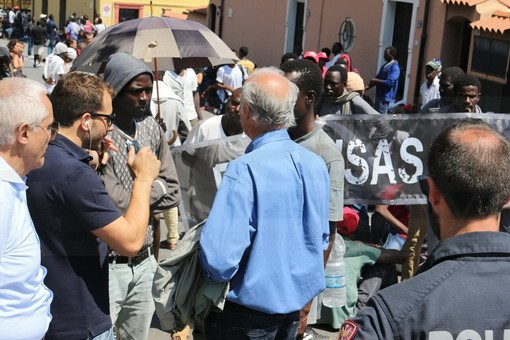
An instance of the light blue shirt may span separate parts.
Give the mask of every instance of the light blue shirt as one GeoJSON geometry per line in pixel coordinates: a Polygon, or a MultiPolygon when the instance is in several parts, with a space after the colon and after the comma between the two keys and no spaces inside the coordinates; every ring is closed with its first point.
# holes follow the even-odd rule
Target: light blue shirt
{"type": "Polygon", "coordinates": [[[41,252],[39,239],[36,233],[27,207],[25,182],[9,165],[4,159],[0,156],[0,339],[6,340],[13,339],[43,339],[51,319],[50,306],[53,296],[52,292],[44,285],[43,281],[47,270],[41,266],[41,252]]]}
{"type": "Polygon", "coordinates": [[[275,130],[261,135],[250,143],[245,155],[234,160],[229,164],[215,198],[212,209],[202,232],[200,257],[205,275],[212,280],[222,282],[230,281],[230,290],[226,299],[235,303],[270,314],[295,312],[299,310],[325,288],[323,253],[328,244],[329,228],[328,223],[329,179],[325,163],[320,157],[290,140],[287,130],[275,130]]]}

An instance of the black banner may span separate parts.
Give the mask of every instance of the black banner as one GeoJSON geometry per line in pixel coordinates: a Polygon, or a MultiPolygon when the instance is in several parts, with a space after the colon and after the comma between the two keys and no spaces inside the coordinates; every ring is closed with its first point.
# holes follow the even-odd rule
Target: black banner
{"type": "MultiPolygon", "coordinates": [[[[459,114],[389,115],[351,115],[347,116],[333,115],[322,117],[319,123],[342,151],[345,163],[345,204],[424,204],[426,200],[419,187],[418,176],[427,173],[427,160],[430,145],[437,135],[447,127],[460,120],[467,118],[482,119],[510,139],[510,116],[505,114],[459,114]]],[[[178,147],[172,150],[181,185],[182,196],[181,215],[185,224],[191,226],[206,218],[210,210],[218,186],[229,161],[243,154],[250,141],[246,136],[239,135],[226,138],[178,147]]]]}

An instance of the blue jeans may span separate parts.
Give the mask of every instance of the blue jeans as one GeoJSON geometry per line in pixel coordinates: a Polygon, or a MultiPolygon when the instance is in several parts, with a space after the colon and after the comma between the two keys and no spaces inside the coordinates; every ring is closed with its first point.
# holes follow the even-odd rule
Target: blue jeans
{"type": "Polygon", "coordinates": [[[56,44],[55,42],[55,38],[48,38],[49,40],[49,45],[47,47],[47,54],[50,55],[53,51],[54,48],[56,44]]]}
{"type": "Polygon", "coordinates": [[[114,328],[110,328],[110,329],[102,333],[95,337],[91,338],[88,339],[90,340],[115,340],[113,329],[114,328]]]}
{"type": "Polygon", "coordinates": [[[28,39],[28,54],[29,56],[32,55],[33,44],[33,40],[30,36],[28,39]]]}
{"type": "Polygon", "coordinates": [[[151,255],[146,259],[135,267],[128,264],[119,264],[115,262],[109,264],[109,283],[110,305],[110,313],[115,330],[117,339],[147,339],[155,307],[152,291],[153,280],[158,264],[154,256],[151,255]]]}
{"type": "Polygon", "coordinates": [[[261,312],[227,301],[223,312],[214,312],[210,313],[206,320],[205,325],[206,339],[211,340],[241,340],[245,339],[254,340],[293,340],[296,338],[299,322],[299,311],[286,314],[275,314],[273,315],[261,312]]]}

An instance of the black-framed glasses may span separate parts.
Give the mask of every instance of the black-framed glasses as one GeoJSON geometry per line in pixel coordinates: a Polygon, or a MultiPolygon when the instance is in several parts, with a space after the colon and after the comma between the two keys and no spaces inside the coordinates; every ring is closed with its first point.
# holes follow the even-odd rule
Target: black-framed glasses
{"type": "Polygon", "coordinates": [[[428,197],[429,193],[429,185],[427,181],[427,177],[429,176],[423,175],[419,175],[418,178],[420,188],[424,195],[428,197]]]}
{"type": "Polygon", "coordinates": [[[110,115],[98,113],[92,111],[88,113],[93,117],[102,117],[106,119],[106,124],[108,128],[112,126],[116,117],[115,113],[113,113],[110,115]]]}

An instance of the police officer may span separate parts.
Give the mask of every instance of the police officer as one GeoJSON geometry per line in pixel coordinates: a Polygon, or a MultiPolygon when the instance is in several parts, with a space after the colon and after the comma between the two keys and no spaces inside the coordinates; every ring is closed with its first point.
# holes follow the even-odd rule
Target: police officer
{"type": "Polygon", "coordinates": [[[389,287],[377,294],[355,318],[346,321],[341,327],[339,339],[507,339],[510,334],[510,324],[508,300],[508,288],[510,284],[510,234],[500,233],[498,221],[501,209],[510,196],[510,172],[508,168],[510,161],[510,145],[506,138],[493,130],[484,122],[472,120],[464,120],[448,128],[437,137],[431,148],[428,161],[429,176],[421,181],[422,189],[427,194],[433,229],[441,241],[431,254],[416,276],[403,283],[389,287]]]}

